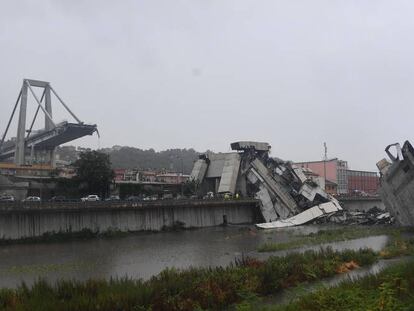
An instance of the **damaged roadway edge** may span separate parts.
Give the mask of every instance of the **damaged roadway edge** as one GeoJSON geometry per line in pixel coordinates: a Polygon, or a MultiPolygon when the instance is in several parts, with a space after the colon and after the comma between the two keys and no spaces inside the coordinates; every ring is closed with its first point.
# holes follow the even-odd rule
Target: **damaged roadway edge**
{"type": "Polygon", "coordinates": [[[234,152],[226,153],[209,153],[201,155],[194,165],[191,175],[191,179],[197,182],[199,194],[209,192],[234,195],[238,193],[244,196],[255,196],[260,202],[260,209],[265,222],[255,225],[259,228],[268,229],[301,225],[318,218],[330,215],[342,209],[338,201],[313,181],[307,178],[300,167],[296,166],[291,162],[268,156],[272,146],[264,142],[241,141],[230,144],[234,152]]]}
{"type": "Polygon", "coordinates": [[[408,140],[406,141],[402,147],[397,143],[387,146],[385,150],[391,162],[386,159],[383,159],[376,164],[380,172],[380,181],[381,185],[379,190],[381,198],[387,210],[394,216],[397,223],[404,226],[414,226],[414,149],[408,140]],[[394,155],[391,149],[394,149],[394,155]]]}

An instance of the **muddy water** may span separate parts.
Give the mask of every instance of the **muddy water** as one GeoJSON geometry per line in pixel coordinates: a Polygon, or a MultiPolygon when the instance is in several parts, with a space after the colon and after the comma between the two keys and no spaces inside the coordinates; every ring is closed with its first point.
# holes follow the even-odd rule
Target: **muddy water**
{"type": "MultiPolygon", "coordinates": [[[[52,281],[61,278],[83,280],[90,278],[130,277],[146,279],[158,273],[166,267],[186,268],[192,266],[210,266],[227,265],[243,254],[259,257],[265,257],[269,254],[259,254],[255,251],[257,247],[265,242],[286,242],[292,239],[293,234],[305,234],[328,228],[324,226],[310,226],[286,229],[270,232],[258,231],[251,227],[230,226],[226,227],[207,228],[189,231],[135,234],[124,237],[105,239],[96,239],[68,242],[28,244],[0,246],[0,287],[14,287],[23,281],[29,284],[40,277],[52,281]]],[[[356,249],[368,247],[378,250],[384,246],[387,240],[386,236],[379,236],[330,244],[336,249],[356,249]]],[[[270,254],[277,255],[285,255],[285,251],[270,254]]],[[[301,251],[312,248],[320,247],[305,247],[301,251]]]]}

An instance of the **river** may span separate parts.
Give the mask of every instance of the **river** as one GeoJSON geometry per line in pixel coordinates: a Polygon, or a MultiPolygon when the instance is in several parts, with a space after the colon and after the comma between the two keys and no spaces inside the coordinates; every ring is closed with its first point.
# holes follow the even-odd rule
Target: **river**
{"type": "MultiPolygon", "coordinates": [[[[262,258],[270,255],[256,253],[257,247],[265,242],[288,242],[294,234],[305,234],[318,231],[322,226],[309,226],[281,229],[270,232],[264,231],[257,231],[253,226],[228,226],[173,232],[145,233],[131,234],[123,237],[69,241],[56,243],[17,244],[0,246],[0,287],[14,287],[24,281],[28,284],[32,284],[37,278],[43,278],[52,282],[60,278],[82,280],[93,278],[127,277],[147,279],[168,267],[185,268],[192,266],[224,266],[233,262],[235,258],[245,255],[262,258]]],[[[336,249],[369,247],[379,250],[385,245],[388,237],[378,236],[350,241],[339,242],[330,244],[336,249]]],[[[271,255],[285,255],[285,251],[273,253],[271,255]]]]}

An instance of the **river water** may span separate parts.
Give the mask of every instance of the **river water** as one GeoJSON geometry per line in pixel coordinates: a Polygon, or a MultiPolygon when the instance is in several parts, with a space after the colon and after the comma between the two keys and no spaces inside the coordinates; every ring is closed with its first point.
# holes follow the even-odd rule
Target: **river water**
{"type": "MultiPolygon", "coordinates": [[[[132,234],[128,236],[113,238],[81,240],[53,243],[20,244],[0,246],[0,287],[14,287],[24,281],[28,284],[32,284],[37,278],[43,278],[52,282],[61,278],[83,280],[90,278],[126,277],[147,279],[168,267],[185,268],[192,266],[224,266],[230,264],[234,259],[245,255],[263,258],[270,254],[259,254],[255,251],[260,244],[273,241],[287,242],[296,234],[305,234],[328,228],[324,226],[307,226],[292,228],[280,229],[273,231],[259,231],[249,226],[228,226],[173,232],[147,233],[132,234]]],[[[379,251],[387,242],[387,236],[377,236],[361,239],[329,244],[336,249],[348,248],[353,249],[369,247],[379,251]]],[[[287,251],[271,253],[271,255],[284,255],[287,251]]],[[[319,247],[305,247],[301,250],[319,247]]]]}

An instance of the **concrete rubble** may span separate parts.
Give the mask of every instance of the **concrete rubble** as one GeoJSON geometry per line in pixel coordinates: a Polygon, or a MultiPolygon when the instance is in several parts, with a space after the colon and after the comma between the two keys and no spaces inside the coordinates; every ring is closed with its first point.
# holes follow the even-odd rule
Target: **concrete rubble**
{"type": "Polygon", "coordinates": [[[380,209],[375,207],[367,211],[350,211],[344,209],[328,216],[324,218],[315,220],[314,223],[318,224],[325,223],[335,223],[345,225],[380,225],[390,224],[394,223],[394,219],[389,212],[380,209]]]}
{"type": "Polygon", "coordinates": [[[387,146],[385,150],[390,160],[383,159],[376,164],[381,174],[380,183],[381,181],[380,191],[380,195],[384,204],[391,215],[395,217],[396,222],[405,226],[414,226],[414,149],[410,143],[407,140],[402,147],[398,143],[387,146]]]}
{"type": "Polygon", "coordinates": [[[260,202],[260,209],[265,222],[257,224],[257,228],[276,228],[300,225],[307,223],[315,219],[328,216],[342,209],[338,201],[332,196],[327,193],[312,180],[307,178],[300,167],[295,166],[292,162],[270,157],[271,146],[267,143],[263,142],[240,141],[231,144],[231,148],[234,152],[217,154],[209,153],[201,155],[194,165],[190,178],[198,184],[198,194],[202,195],[212,191],[215,195],[225,194],[230,195],[255,196],[260,202]]]}

